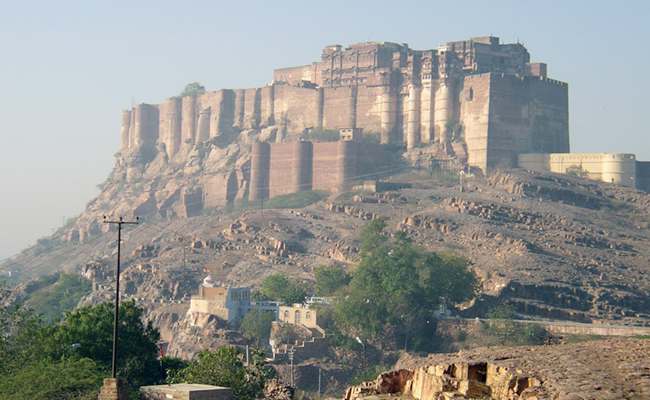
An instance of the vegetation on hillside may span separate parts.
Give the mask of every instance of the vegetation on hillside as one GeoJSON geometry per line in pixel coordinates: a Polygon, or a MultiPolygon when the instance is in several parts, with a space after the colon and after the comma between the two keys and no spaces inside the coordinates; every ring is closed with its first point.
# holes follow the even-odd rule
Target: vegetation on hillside
{"type": "Polygon", "coordinates": [[[272,322],[276,319],[274,313],[271,311],[255,308],[251,310],[241,319],[240,330],[245,338],[247,339],[256,341],[256,346],[260,348],[260,341],[269,338],[272,326],[272,322]]]}
{"type": "Polygon", "coordinates": [[[351,277],[344,268],[338,265],[330,266],[322,265],[314,268],[314,272],[316,283],[314,288],[316,296],[325,297],[336,295],[336,292],[345,287],[350,283],[351,277]]]}
{"type": "Polygon", "coordinates": [[[295,303],[300,303],[304,302],[308,292],[308,287],[302,283],[289,280],[284,274],[274,274],[264,279],[260,290],[252,293],[253,300],[260,300],[279,301],[290,306],[295,303]]]}
{"type": "MultiPolygon", "coordinates": [[[[103,379],[109,377],[112,363],[113,321],[113,304],[108,302],[92,307],[82,307],[68,314],[58,324],[44,324],[31,310],[5,306],[0,307],[0,399],[96,398],[103,379]]],[[[160,381],[160,367],[157,343],[160,337],[158,331],[149,323],[145,325],[142,321],[143,309],[136,306],[134,302],[124,302],[120,308],[120,328],[118,342],[117,376],[125,380],[131,393],[135,395],[141,385],[153,384],[160,381]]],[[[9,292],[3,286],[0,290],[0,305],[7,297],[9,292]]]]}
{"type": "Polygon", "coordinates": [[[62,318],[64,313],[71,312],[77,305],[80,299],[92,291],[92,283],[86,279],[74,274],[60,274],[55,274],[42,277],[35,283],[38,289],[30,293],[26,301],[27,305],[36,311],[44,323],[51,323],[62,318]]]}
{"type": "Polygon", "coordinates": [[[441,304],[454,305],[473,299],[478,292],[479,284],[467,261],[451,253],[437,254],[414,244],[403,232],[395,232],[392,238],[384,231],[386,224],[382,219],[375,219],[367,224],[361,233],[360,262],[350,277],[335,267],[331,269],[320,267],[316,269],[317,279],[316,286],[320,293],[331,293],[336,290],[337,299],[334,312],[337,327],[345,336],[382,341],[390,334],[394,335],[404,349],[432,349],[434,345],[431,340],[434,332],[433,312],[441,304]]]}
{"type": "Polygon", "coordinates": [[[213,385],[233,388],[234,400],[251,400],[261,397],[266,382],[275,377],[275,370],[266,366],[265,353],[257,349],[252,349],[250,353],[251,358],[248,365],[244,365],[241,354],[235,349],[231,347],[222,347],[214,351],[205,350],[198,354],[197,358],[191,361],[188,366],[177,371],[168,378],[168,383],[189,383],[213,385]]]}

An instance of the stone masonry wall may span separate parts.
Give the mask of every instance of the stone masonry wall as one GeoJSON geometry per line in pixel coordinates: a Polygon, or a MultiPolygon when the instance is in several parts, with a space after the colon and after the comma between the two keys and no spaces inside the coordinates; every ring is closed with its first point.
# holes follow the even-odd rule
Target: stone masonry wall
{"type": "Polygon", "coordinates": [[[201,143],[214,138],[221,144],[232,140],[237,132],[274,127],[278,133],[270,138],[278,142],[294,140],[311,128],[341,129],[353,127],[380,134],[382,142],[406,141],[409,150],[420,143],[440,143],[446,155],[454,157],[454,142],[465,140],[468,152],[468,163],[486,172],[498,166],[515,165],[517,154],[533,152],[556,153],[569,151],[568,115],[568,85],[545,77],[541,68],[530,68],[528,51],[520,44],[500,44],[497,37],[483,37],[448,44],[432,50],[412,50],[407,45],[387,42],[354,44],[345,49],[338,45],[325,47],[321,62],[299,67],[276,70],[274,83],[260,88],[214,91],[199,95],[168,99],[161,105],[141,104],[122,113],[121,149],[162,142],[171,161],[185,143],[201,143]]]}

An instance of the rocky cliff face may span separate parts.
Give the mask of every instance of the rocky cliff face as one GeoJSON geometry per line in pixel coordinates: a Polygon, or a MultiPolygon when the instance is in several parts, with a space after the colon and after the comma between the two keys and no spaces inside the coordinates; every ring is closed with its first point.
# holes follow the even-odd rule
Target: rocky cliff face
{"type": "Polygon", "coordinates": [[[376,381],[349,388],[345,400],[374,398],[378,395],[392,394],[391,398],[419,399],[465,399],[488,398],[498,400],[509,400],[526,399],[532,400],[551,399],[581,400],[592,399],[647,399],[650,395],[650,368],[646,361],[650,353],[650,344],[648,340],[628,339],[589,342],[567,345],[528,347],[502,347],[480,348],[453,354],[436,354],[425,357],[404,356],[398,363],[395,370],[381,374],[376,381]]]}

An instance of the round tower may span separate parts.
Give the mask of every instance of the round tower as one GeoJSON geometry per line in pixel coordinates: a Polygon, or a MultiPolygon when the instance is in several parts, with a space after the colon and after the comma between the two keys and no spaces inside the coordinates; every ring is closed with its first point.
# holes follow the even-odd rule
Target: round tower
{"type": "Polygon", "coordinates": [[[312,142],[306,141],[293,141],[292,168],[292,192],[305,191],[312,190],[312,170],[313,150],[313,146],[312,142]]]}
{"type": "Polygon", "coordinates": [[[262,199],[268,199],[269,190],[270,166],[270,145],[266,142],[257,142],[252,144],[251,169],[251,175],[249,197],[250,202],[262,199]]]}

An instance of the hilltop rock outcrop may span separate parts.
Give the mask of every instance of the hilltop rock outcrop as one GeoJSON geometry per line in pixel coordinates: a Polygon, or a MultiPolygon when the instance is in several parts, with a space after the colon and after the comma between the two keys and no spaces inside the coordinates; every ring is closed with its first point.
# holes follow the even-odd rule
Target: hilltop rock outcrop
{"type": "Polygon", "coordinates": [[[645,399],[650,397],[650,366],[646,360],[650,355],[650,341],[638,339],[617,339],[565,345],[526,347],[501,347],[479,348],[454,354],[434,354],[427,357],[404,356],[397,364],[393,371],[382,373],[375,381],[348,388],[345,400],[370,399],[378,395],[392,394],[391,398],[418,399],[465,399],[488,398],[497,400],[542,399],[584,400],[645,399]]]}

